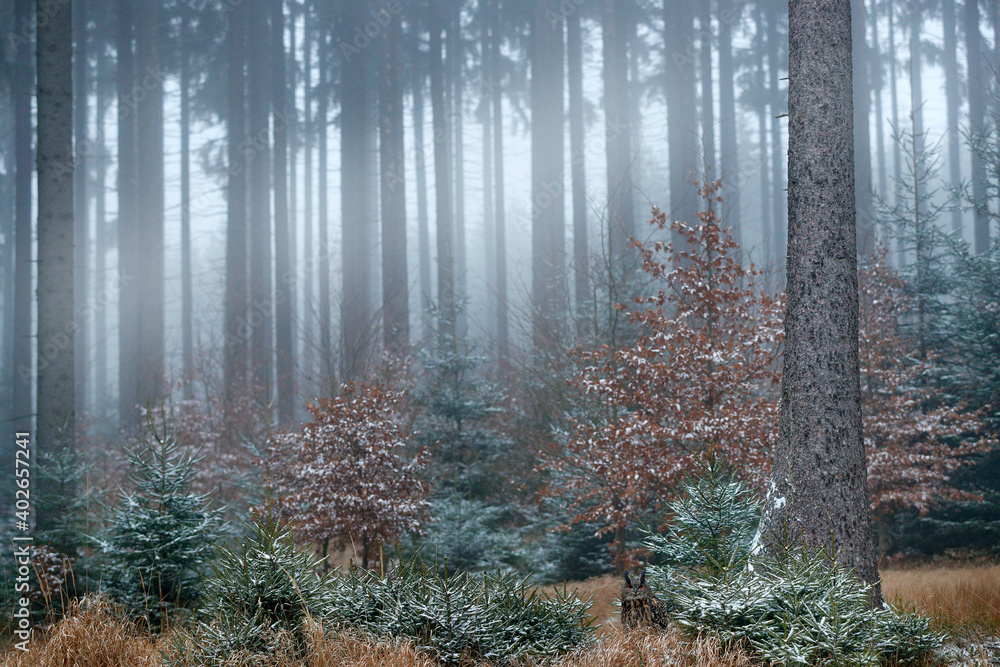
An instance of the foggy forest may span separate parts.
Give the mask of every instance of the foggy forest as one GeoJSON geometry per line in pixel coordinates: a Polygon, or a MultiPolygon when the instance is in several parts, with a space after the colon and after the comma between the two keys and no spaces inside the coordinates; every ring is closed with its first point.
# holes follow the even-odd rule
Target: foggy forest
{"type": "MultiPolygon", "coordinates": [[[[28,604],[36,624],[82,614],[124,614],[154,636],[175,616],[192,652],[170,664],[209,664],[281,626],[302,642],[307,622],[286,609],[271,626],[233,602],[285,591],[292,609],[355,609],[359,587],[386,596],[452,587],[470,600],[557,582],[604,582],[623,626],[648,623],[673,632],[714,629],[698,609],[696,577],[752,576],[757,554],[787,551],[775,526],[800,525],[802,549],[833,541],[836,561],[868,586],[849,600],[877,637],[881,599],[928,614],[930,626],[906,625],[914,641],[867,646],[871,659],[920,665],[934,629],[964,627],[1000,644],[1000,0],[23,0],[0,4],[0,431],[4,613],[28,604]],[[983,618],[950,621],[902,594],[887,570],[943,561],[973,562],[988,582],[983,618]],[[17,539],[32,539],[31,604],[15,595],[17,539]],[[652,584],[662,599],[634,621],[626,604],[652,584]],[[693,526],[717,510],[722,552],[693,526]],[[262,580],[254,552],[283,565],[262,580]]],[[[343,611],[317,619],[406,638],[444,665],[560,654],[587,643],[587,611],[555,593],[550,644],[430,632],[429,601],[412,632],[343,611]]],[[[842,649],[818,648],[798,663],[728,618],[718,636],[768,664],[819,664],[842,649]]],[[[832,577],[808,566],[793,576],[832,577]]]]}

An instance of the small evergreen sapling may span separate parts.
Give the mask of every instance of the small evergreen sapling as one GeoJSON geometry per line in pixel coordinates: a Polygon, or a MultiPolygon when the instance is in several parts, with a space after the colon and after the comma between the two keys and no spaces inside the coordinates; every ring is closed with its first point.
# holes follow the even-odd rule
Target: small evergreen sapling
{"type": "Polygon", "coordinates": [[[108,530],[96,542],[107,565],[104,576],[108,592],[132,613],[143,619],[152,630],[158,630],[171,611],[196,605],[201,593],[203,570],[213,555],[214,543],[220,533],[219,510],[211,508],[207,496],[192,493],[190,489],[198,458],[182,450],[175,437],[164,428],[161,435],[150,422],[151,439],[138,444],[126,452],[131,468],[128,478],[135,490],[122,491],[118,505],[109,509],[108,530]]]}

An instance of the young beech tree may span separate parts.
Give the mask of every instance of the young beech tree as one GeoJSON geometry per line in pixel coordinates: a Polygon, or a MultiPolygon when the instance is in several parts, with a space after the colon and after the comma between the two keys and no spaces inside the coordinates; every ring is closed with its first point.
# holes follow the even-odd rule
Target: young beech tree
{"type": "Polygon", "coordinates": [[[427,487],[416,475],[426,461],[423,450],[407,461],[403,455],[406,447],[396,408],[403,394],[387,388],[348,383],[336,398],[308,405],[315,419],[299,431],[272,435],[272,457],[267,476],[280,487],[281,494],[276,503],[282,512],[293,519],[300,537],[322,544],[324,557],[332,543],[338,549],[353,543],[360,551],[363,567],[367,568],[379,545],[394,542],[403,532],[419,529],[427,510],[427,487]]]}
{"type": "Polygon", "coordinates": [[[886,247],[880,246],[871,260],[859,273],[860,316],[859,325],[860,363],[864,437],[868,463],[868,482],[874,515],[883,530],[891,523],[893,515],[901,511],[927,512],[935,501],[968,499],[969,495],[947,483],[948,476],[974,455],[985,451],[992,443],[981,434],[985,426],[980,413],[969,410],[961,401],[950,401],[937,389],[926,383],[925,378],[934,375],[936,360],[930,352],[922,351],[919,339],[901,334],[900,323],[913,316],[913,304],[907,293],[906,284],[888,265],[886,247]]]}
{"type": "Polygon", "coordinates": [[[567,494],[575,521],[596,522],[615,537],[612,548],[618,568],[627,565],[624,531],[643,511],[654,510],[671,495],[671,489],[711,450],[740,473],[761,482],[768,470],[768,452],[774,439],[777,405],[773,389],[779,380],[776,362],[782,340],[782,301],[756,289],[757,269],[742,267],[730,230],[721,226],[714,208],[721,182],[706,183],[698,192],[707,205],[698,215],[698,224],[668,223],[665,214],[654,207],[650,224],[662,231],[669,226],[682,243],[632,241],[643,261],[643,270],[654,279],[664,279],[665,285],[652,296],[638,298],[634,310],[618,305],[646,332],[631,346],[616,350],[603,347],[594,351],[571,351],[583,367],[576,382],[588,394],[595,395],[606,408],[604,423],[578,424],[564,458],[552,461],[554,481],[543,493],[553,496],[567,494]]]}

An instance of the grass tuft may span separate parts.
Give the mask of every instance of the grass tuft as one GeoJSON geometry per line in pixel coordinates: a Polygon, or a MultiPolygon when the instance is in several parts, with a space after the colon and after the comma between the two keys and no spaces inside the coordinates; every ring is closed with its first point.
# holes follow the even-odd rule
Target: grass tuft
{"type": "Polygon", "coordinates": [[[964,636],[971,633],[986,636],[1000,636],[1000,565],[959,565],[943,567],[936,565],[904,570],[890,570],[883,572],[883,592],[886,599],[905,609],[917,611],[931,619],[933,629],[964,636]]]}

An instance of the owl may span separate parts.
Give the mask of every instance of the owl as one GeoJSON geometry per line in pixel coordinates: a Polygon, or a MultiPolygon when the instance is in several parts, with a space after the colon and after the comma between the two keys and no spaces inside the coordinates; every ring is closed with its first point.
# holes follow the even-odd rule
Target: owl
{"type": "Polygon", "coordinates": [[[644,624],[662,628],[666,628],[668,624],[668,619],[665,607],[662,601],[655,596],[645,581],[645,569],[640,574],[638,585],[634,585],[627,571],[624,576],[625,582],[622,588],[620,597],[621,603],[621,621],[624,627],[634,628],[644,624]]]}

